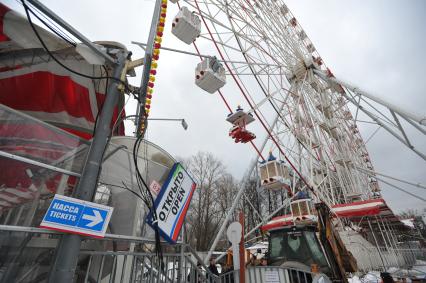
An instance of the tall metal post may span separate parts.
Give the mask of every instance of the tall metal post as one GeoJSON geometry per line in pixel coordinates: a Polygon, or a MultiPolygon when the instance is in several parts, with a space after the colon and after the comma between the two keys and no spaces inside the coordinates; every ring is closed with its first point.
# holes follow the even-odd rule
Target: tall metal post
{"type": "MultiPolygon", "coordinates": [[[[80,180],[76,188],[73,193],[72,197],[88,201],[92,201],[94,195],[97,187],[98,176],[101,170],[102,159],[109,140],[109,136],[111,132],[110,126],[114,109],[117,104],[121,92],[118,88],[119,84],[118,80],[110,80],[110,82],[104,103],[99,116],[97,125],[80,180]]],[[[81,244],[81,235],[66,234],[68,235],[63,235],[56,250],[54,261],[49,277],[49,283],[61,282],[65,283],[73,281],[81,244]]],[[[118,63],[114,66],[113,77],[119,80],[125,65],[127,53],[121,52],[118,56],[118,63]]]]}
{"type": "Polygon", "coordinates": [[[186,246],[185,239],[185,221],[183,222],[181,233],[181,240],[180,253],[180,257],[178,273],[178,282],[184,282],[185,280],[185,273],[186,275],[184,263],[185,261],[185,250],[186,246]]]}
{"type": "MultiPolygon", "coordinates": [[[[139,132],[142,123],[146,122],[145,106],[146,102],[146,94],[147,92],[150,73],[152,60],[152,56],[154,47],[154,42],[156,34],[157,25],[159,21],[161,9],[162,0],[156,0],[152,18],[150,30],[146,47],[144,58],[143,71],[141,81],[141,85],[139,93],[139,103],[136,114],[139,117],[135,120],[136,124],[135,136],[138,136],[140,134],[145,134],[139,132]]],[[[146,130],[146,125],[144,130],[146,130]]]]}
{"type": "Polygon", "coordinates": [[[245,227],[244,214],[243,209],[239,214],[239,221],[242,227],[241,240],[239,244],[239,255],[240,259],[239,274],[239,282],[237,283],[245,283],[245,248],[244,233],[245,227]]]}

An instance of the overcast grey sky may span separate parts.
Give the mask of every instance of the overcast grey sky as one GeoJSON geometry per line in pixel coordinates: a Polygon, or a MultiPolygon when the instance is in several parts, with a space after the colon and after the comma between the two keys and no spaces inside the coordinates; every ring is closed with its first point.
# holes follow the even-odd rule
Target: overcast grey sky
{"type": "MultiPolygon", "coordinates": [[[[426,64],[424,49],[426,45],[426,1],[381,0],[363,1],[326,0],[322,1],[293,0],[285,2],[313,42],[327,65],[335,75],[411,111],[426,114],[426,81],[423,69],[426,64]]],[[[242,177],[254,152],[248,145],[235,144],[228,136],[229,124],[224,120],[228,113],[217,94],[208,94],[194,85],[194,70],[199,58],[162,51],[159,62],[158,73],[150,117],[165,118],[185,118],[189,125],[188,131],[183,131],[179,124],[151,121],[147,138],[158,144],[175,156],[187,157],[201,150],[213,152],[237,178],[242,177]]],[[[133,41],[146,42],[154,1],[65,1],[41,1],[92,40],[114,40],[125,44],[134,54],[133,58],[141,57],[142,53],[139,47],[129,44],[133,41]]],[[[381,129],[367,145],[375,170],[400,178],[426,184],[426,162],[407,149],[381,129]]],[[[409,208],[424,209],[426,203],[382,184],[383,194],[390,205],[397,211],[409,208]]],[[[170,32],[171,20],[177,12],[177,7],[170,2],[163,45],[193,52],[193,47],[178,41],[170,32]]],[[[225,87],[223,92],[234,108],[243,98],[225,87]]],[[[424,135],[416,134],[413,142],[422,152],[426,152],[426,140],[424,135]]],[[[10,7],[23,12],[22,7],[14,0],[1,1],[10,7]]],[[[425,198],[426,190],[402,186],[406,189],[425,198]]],[[[266,133],[255,127],[258,145],[266,133]]],[[[213,46],[201,45],[202,53],[215,52],[213,46]]],[[[128,114],[134,112],[135,104],[132,100],[126,108],[128,114]]],[[[360,124],[364,140],[368,137],[369,129],[360,124]]],[[[139,84],[139,77],[131,82],[139,84]]]]}

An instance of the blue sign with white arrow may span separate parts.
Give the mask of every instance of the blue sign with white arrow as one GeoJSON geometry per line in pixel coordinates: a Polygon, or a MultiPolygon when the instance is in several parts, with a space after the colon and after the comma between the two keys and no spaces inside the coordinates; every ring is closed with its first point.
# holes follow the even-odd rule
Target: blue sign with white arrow
{"type": "Polygon", "coordinates": [[[113,211],[113,208],[107,206],[60,195],[55,195],[39,227],[67,232],[97,237],[104,237],[105,233],[113,211]]]}

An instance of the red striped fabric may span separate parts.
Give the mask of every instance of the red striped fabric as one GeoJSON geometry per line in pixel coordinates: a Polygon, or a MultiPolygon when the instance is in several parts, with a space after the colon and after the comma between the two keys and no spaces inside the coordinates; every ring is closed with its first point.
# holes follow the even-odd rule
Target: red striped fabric
{"type": "Polygon", "coordinates": [[[74,82],[70,77],[64,76],[60,76],[47,72],[35,72],[30,74],[20,75],[0,80],[0,88],[2,91],[0,97],[0,102],[14,109],[19,110],[55,113],[65,111],[72,117],[83,118],[90,122],[94,122],[95,118],[92,113],[89,97],[89,93],[88,89],[74,82]]]}
{"type": "MultiPolygon", "coordinates": [[[[44,113],[58,113],[65,112],[68,116],[68,121],[56,121],[64,125],[62,129],[86,139],[92,138],[93,126],[87,127],[84,131],[75,129],[75,123],[71,123],[75,119],[83,119],[91,125],[94,124],[97,113],[92,113],[88,89],[72,80],[70,76],[61,76],[53,74],[47,71],[38,71],[36,72],[0,79],[0,103],[17,110],[44,113]]],[[[96,93],[96,102],[99,110],[101,108],[105,98],[105,95],[101,93],[96,93]]],[[[124,127],[122,122],[115,135],[124,135],[124,127]]],[[[118,115],[118,107],[116,107],[113,114],[113,118],[111,122],[111,128],[118,115]]],[[[122,116],[126,115],[123,110],[122,116]]]]}
{"type": "Polygon", "coordinates": [[[6,6],[4,4],[0,3],[0,42],[10,41],[10,39],[4,34],[3,29],[4,23],[3,25],[3,20],[6,13],[10,11],[10,9],[6,6]]]}

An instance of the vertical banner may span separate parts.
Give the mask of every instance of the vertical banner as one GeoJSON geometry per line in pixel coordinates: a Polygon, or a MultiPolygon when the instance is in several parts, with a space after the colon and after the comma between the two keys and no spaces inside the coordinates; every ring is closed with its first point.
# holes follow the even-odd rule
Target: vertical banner
{"type": "MultiPolygon", "coordinates": [[[[157,224],[159,228],[161,236],[167,241],[171,243],[176,243],[179,234],[195,189],[196,185],[192,178],[183,167],[180,163],[175,163],[169,174],[169,175],[154,203],[154,208],[156,212],[158,221],[157,224]]],[[[150,212],[147,217],[147,223],[152,227],[154,227],[153,221],[154,221],[152,213],[150,212]]]]}

